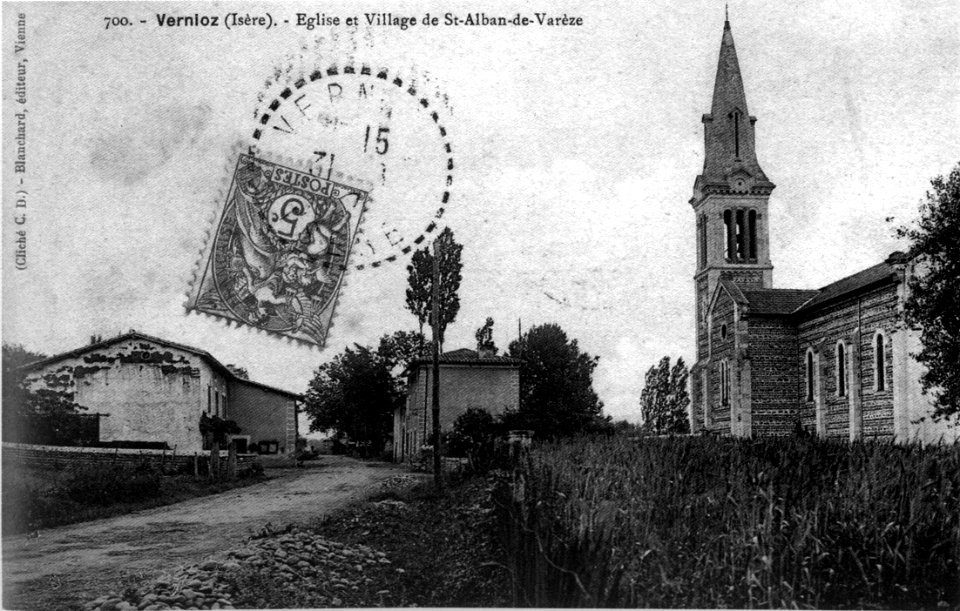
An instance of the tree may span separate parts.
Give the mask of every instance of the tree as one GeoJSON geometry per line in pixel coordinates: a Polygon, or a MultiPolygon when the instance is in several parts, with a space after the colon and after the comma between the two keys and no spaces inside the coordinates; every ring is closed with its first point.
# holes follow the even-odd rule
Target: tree
{"type": "Polygon", "coordinates": [[[906,322],[912,326],[921,328],[921,350],[914,357],[928,368],[920,380],[925,391],[933,394],[935,407],[932,417],[936,419],[960,413],[960,334],[960,258],[960,163],[945,178],[941,176],[931,180],[932,191],[928,191],[920,209],[920,217],[914,227],[902,226],[896,231],[899,237],[908,239],[911,243],[910,255],[916,258],[920,272],[909,281],[910,294],[905,304],[906,322]]]}
{"type": "Polygon", "coordinates": [[[455,420],[451,432],[445,444],[451,456],[466,457],[472,471],[483,472],[487,470],[493,455],[494,438],[497,432],[497,425],[492,415],[486,410],[475,407],[470,407],[455,420]]]}
{"type": "Polygon", "coordinates": [[[422,335],[415,331],[397,331],[390,335],[386,334],[381,337],[377,348],[376,353],[392,377],[397,393],[402,396],[406,394],[407,385],[413,370],[414,360],[427,357],[432,349],[432,342],[425,341],[422,335]]]}
{"type": "Polygon", "coordinates": [[[397,331],[392,334],[386,334],[381,337],[376,351],[379,357],[383,359],[394,375],[398,376],[408,369],[415,359],[428,357],[431,347],[430,342],[425,340],[421,333],[414,331],[397,331]]]}
{"type": "Polygon", "coordinates": [[[365,452],[377,452],[382,448],[392,429],[393,412],[402,403],[403,393],[390,371],[389,361],[371,348],[355,344],[317,369],[306,393],[304,410],[310,419],[310,431],[335,431],[338,436],[347,436],[350,440],[358,443],[365,452]]]}
{"type": "Polygon", "coordinates": [[[475,336],[477,341],[477,350],[490,350],[495,356],[498,350],[492,338],[492,330],[494,325],[494,321],[491,317],[487,317],[485,324],[481,328],[477,329],[475,336]]]}
{"type": "Polygon", "coordinates": [[[510,343],[509,356],[522,358],[520,370],[520,411],[503,417],[504,424],[511,428],[530,428],[539,437],[553,437],[570,435],[589,430],[601,417],[602,405],[592,387],[592,376],[599,359],[580,351],[577,340],[570,340],[558,324],[545,324],[532,327],[519,339],[510,343]]]}
{"type": "Polygon", "coordinates": [[[46,358],[43,354],[31,351],[20,345],[4,343],[2,347],[3,387],[2,407],[3,413],[3,436],[5,440],[22,442],[61,445],[70,445],[97,440],[90,436],[95,432],[81,418],[81,411],[88,409],[74,402],[74,393],[68,390],[49,388],[28,389],[25,383],[26,372],[22,366],[46,358]]]}
{"type": "MultiPolygon", "coordinates": [[[[462,278],[461,272],[462,268],[461,258],[462,246],[454,240],[454,234],[449,228],[445,228],[436,239],[440,252],[439,266],[440,270],[440,308],[439,343],[442,347],[446,327],[455,320],[460,308],[458,292],[462,278]]],[[[433,254],[428,246],[414,252],[408,269],[408,287],[406,291],[406,306],[418,318],[421,337],[424,325],[432,322],[433,254]]]]}
{"type": "Polygon", "coordinates": [[[645,376],[645,385],[641,393],[640,401],[644,430],[656,434],[685,433],[689,432],[689,423],[687,413],[690,400],[687,388],[688,370],[682,358],[678,358],[675,365],[671,368],[669,356],[664,356],[657,366],[650,367],[645,376]]]}

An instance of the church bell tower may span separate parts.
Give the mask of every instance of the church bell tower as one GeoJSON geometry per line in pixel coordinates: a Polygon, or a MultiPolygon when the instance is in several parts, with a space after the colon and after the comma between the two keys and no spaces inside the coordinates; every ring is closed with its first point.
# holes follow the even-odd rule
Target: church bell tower
{"type": "Polygon", "coordinates": [[[696,178],[691,203],[696,216],[697,263],[695,272],[698,360],[705,359],[706,311],[714,291],[721,278],[730,280],[745,289],[771,288],[773,267],[769,255],[768,224],[768,199],[775,186],[765,175],[758,162],[755,150],[755,118],[749,113],[730,24],[727,18],[724,26],[710,114],[703,115],[705,152],[703,172],[696,178]]]}

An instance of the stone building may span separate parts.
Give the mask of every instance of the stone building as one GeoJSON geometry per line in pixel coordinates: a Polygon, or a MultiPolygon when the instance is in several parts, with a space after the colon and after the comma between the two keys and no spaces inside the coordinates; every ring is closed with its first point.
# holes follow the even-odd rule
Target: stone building
{"type": "MultiPolygon", "coordinates": [[[[508,410],[519,411],[519,359],[478,352],[470,349],[460,349],[442,354],[440,360],[440,430],[449,431],[457,417],[472,407],[481,408],[495,416],[508,410]]],[[[393,452],[395,461],[417,460],[422,446],[432,444],[432,359],[421,359],[414,362],[408,387],[406,403],[394,413],[393,452]]]]}
{"type": "Polygon", "coordinates": [[[711,109],[704,117],[705,153],[703,172],[695,180],[691,203],[696,217],[697,266],[695,275],[697,360],[691,371],[691,420],[693,432],[705,430],[738,436],[792,434],[798,425],[818,436],[845,439],[873,438],[931,442],[956,440],[960,434],[956,421],[934,422],[928,417],[932,408],[919,383],[922,368],[910,355],[919,349],[918,333],[903,325],[903,307],[908,294],[908,281],[918,264],[901,253],[893,253],[885,261],[815,290],[773,288],[769,243],[769,198],[775,187],[760,167],[755,148],[755,118],[749,112],[730,25],[725,21],[711,109]]]}
{"type": "Polygon", "coordinates": [[[236,421],[242,431],[234,437],[240,451],[288,454],[295,451],[299,395],[239,377],[206,351],[132,331],[125,334],[44,359],[26,366],[26,384],[33,390],[44,388],[63,393],[92,413],[99,413],[99,441],[162,442],[179,453],[193,453],[205,449],[198,422],[203,414],[236,421]]]}

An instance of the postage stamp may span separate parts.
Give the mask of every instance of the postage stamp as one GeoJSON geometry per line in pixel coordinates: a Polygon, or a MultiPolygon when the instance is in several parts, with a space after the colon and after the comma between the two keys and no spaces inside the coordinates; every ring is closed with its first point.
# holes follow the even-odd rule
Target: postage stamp
{"type": "Polygon", "coordinates": [[[351,251],[368,198],[368,191],[246,154],[240,154],[225,199],[220,205],[216,226],[204,250],[186,308],[322,347],[325,342],[351,251]]]}

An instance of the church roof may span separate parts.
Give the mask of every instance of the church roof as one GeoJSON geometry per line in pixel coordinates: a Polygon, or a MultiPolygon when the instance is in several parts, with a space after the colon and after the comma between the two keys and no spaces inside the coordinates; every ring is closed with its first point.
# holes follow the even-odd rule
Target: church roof
{"type": "Polygon", "coordinates": [[[877,285],[896,282],[896,278],[894,269],[888,260],[827,285],[816,292],[816,296],[798,308],[797,312],[805,312],[850,294],[877,285]]]}
{"type": "Polygon", "coordinates": [[[784,315],[792,313],[820,293],[815,290],[783,289],[743,290],[744,296],[749,304],[749,310],[751,314],[763,314],[784,315]]]}
{"type": "Polygon", "coordinates": [[[888,260],[841,279],[816,290],[788,289],[742,289],[728,279],[722,279],[720,283],[737,303],[747,305],[751,314],[781,315],[802,314],[812,311],[821,306],[864,290],[896,282],[895,271],[892,264],[897,262],[896,256],[903,253],[895,253],[888,260]]]}

